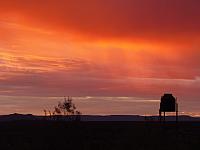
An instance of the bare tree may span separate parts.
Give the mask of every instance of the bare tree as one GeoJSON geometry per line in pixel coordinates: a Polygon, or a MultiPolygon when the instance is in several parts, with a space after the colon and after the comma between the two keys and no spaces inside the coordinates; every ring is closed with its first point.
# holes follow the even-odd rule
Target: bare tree
{"type": "Polygon", "coordinates": [[[62,113],[60,108],[58,107],[54,107],[54,114],[57,115],[61,115],[62,113]]]}
{"type": "Polygon", "coordinates": [[[44,112],[45,118],[47,115],[47,110],[45,109],[43,110],[44,112]]]}
{"type": "MultiPolygon", "coordinates": [[[[72,120],[76,119],[74,120],[80,120],[81,112],[77,110],[76,106],[75,105],[72,100],[72,97],[67,97],[69,98],[64,97],[64,101],[62,102],[58,102],[57,106],[55,106],[53,112],[52,110],[52,114],[50,111],[48,111],[51,119],[51,114],[53,118],[58,119],[62,118],[61,115],[68,116],[71,121],[72,118],[72,120]]],[[[47,115],[47,110],[44,110],[45,116],[47,115]]]]}
{"type": "Polygon", "coordinates": [[[50,118],[52,115],[52,114],[50,110],[48,110],[50,118]]]}
{"type": "Polygon", "coordinates": [[[57,108],[58,106],[58,108],[61,112],[62,113],[65,115],[74,115],[76,112],[76,107],[74,103],[72,102],[72,98],[70,97],[66,98],[65,96],[64,101],[65,102],[59,102],[57,108]]]}

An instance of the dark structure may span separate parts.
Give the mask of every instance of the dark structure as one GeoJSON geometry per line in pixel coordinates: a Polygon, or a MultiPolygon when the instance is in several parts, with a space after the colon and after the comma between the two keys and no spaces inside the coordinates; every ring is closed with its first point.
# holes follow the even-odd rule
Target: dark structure
{"type": "Polygon", "coordinates": [[[164,112],[164,122],[165,120],[165,113],[168,112],[175,112],[176,114],[176,121],[178,121],[178,107],[177,98],[176,98],[171,94],[164,94],[161,98],[161,100],[159,112],[159,118],[161,122],[163,120],[162,116],[162,112],[164,112]]]}

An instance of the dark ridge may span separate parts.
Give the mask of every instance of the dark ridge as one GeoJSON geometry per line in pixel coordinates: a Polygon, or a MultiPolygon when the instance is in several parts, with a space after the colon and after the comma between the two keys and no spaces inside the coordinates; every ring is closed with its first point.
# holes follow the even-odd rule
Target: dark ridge
{"type": "MultiPolygon", "coordinates": [[[[109,115],[105,116],[97,115],[81,115],[80,120],[83,121],[149,121],[156,122],[160,119],[159,118],[158,116],[149,116],[131,115],[109,115]]],[[[30,114],[20,114],[14,113],[16,114],[4,115],[0,115],[0,122],[13,121],[28,120],[32,121],[47,120],[55,120],[57,118],[56,120],[64,121],[70,121],[69,117],[58,116],[52,117],[46,116],[48,117],[41,116],[37,116],[30,114]]],[[[200,121],[200,117],[194,117],[183,115],[181,116],[179,116],[179,121],[200,121]]],[[[166,116],[166,121],[175,121],[175,116],[166,116]]],[[[77,116],[73,116],[72,119],[76,117],[77,116]]]]}

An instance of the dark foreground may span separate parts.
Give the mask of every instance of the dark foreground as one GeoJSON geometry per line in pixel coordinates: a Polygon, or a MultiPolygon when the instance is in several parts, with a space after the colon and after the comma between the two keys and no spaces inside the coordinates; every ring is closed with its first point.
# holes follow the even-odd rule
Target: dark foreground
{"type": "Polygon", "coordinates": [[[178,123],[178,126],[174,123],[165,123],[165,124],[141,122],[81,122],[77,123],[38,121],[19,121],[15,122],[6,122],[0,123],[0,149],[5,150],[14,150],[18,149],[23,150],[47,150],[51,149],[56,150],[74,149],[83,150],[133,150],[131,149],[140,150],[189,150],[200,149],[200,123],[196,122],[186,122],[178,123]]]}

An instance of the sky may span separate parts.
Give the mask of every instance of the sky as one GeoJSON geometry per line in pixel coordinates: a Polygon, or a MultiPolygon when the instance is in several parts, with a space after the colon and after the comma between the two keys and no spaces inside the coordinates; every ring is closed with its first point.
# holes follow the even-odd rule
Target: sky
{"type": "Polygon", "coordinates": [[[74,96],[77,104],[84,114],[155,114],[157,113],[160,96],[164,93],[172,93],[180,100],[182,113],[199,115],[198,106],[200,95],[200,15],[200,0],[83,0],[8,0],[0,2],[0,114],[15,113],[13,112],[41,114],[43,107],[52,107],[64,96],[74,96]]]}

